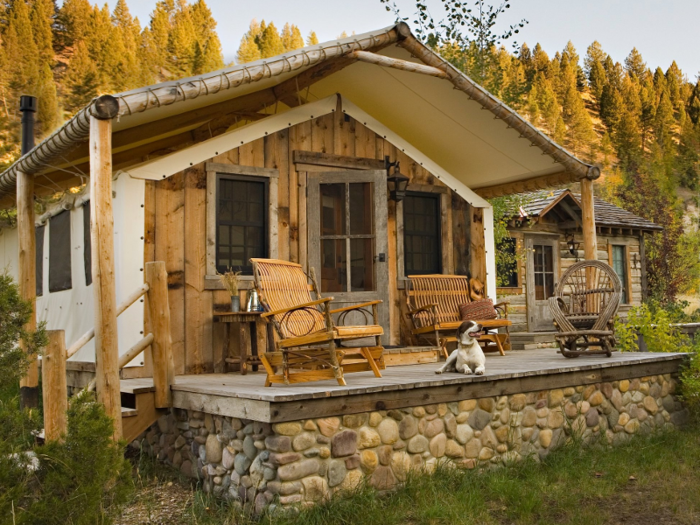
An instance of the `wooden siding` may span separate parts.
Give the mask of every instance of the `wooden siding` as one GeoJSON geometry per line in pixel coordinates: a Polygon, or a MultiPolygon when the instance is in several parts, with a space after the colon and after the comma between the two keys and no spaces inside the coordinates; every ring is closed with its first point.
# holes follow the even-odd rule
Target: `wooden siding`
{"type": "MultiPolygon", "coordinates": [[[[279,258],[297,262],[307,268],[306,173],[313,170],[332,171],[330,167],[295,163],[293,151],[302,151],[383,160],[385,156],[400,161],[401,172],[409,176],[413,185],[444,186],[437,178],[390,143],[340,111],[331,114],[297,125],[225,152],[161,181],[147,183],[146,198],[145,261],[164,260],[169,276],[169,293],[175,373],[179,375],[224,371],[225,345],[230,344],[235,354],[238,337],[228,342],[222,324],[213,322],[213,311],[230,311],[230,299],[213,275],[207,275],[207,247],[214,239],[207,239],[207,179],[206,164],[213,163],[279,170],[276,201],[269,204],[277,210],[276,245],[279,258]]],[[[449,197],[442,208],[443,236],[443,257],[449,269],[465,275],[473,264],[482,265],[482,258],[474,252],[483,245],[483,226],[479,223],[481,215],[455,193],[445,188],[449,197]],[[473,239],[474,232],[481,238],[473,239]]],[[[389,319],[391,344],[409,343],[409,328],[406,324],[404,282],[399,279],[397,252],[397,220],[395,203],[388,201],[389,319]]],[[[243,300],[252,283],[249,279],[243,282],[243,300]]],[[[480,267],[476,274],[481,275],[486,269],[480,267]]]]}

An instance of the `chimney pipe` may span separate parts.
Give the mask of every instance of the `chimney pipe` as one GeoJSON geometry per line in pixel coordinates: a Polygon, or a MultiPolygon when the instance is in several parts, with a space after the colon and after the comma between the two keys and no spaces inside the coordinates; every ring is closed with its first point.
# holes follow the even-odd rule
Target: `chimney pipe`
{"type": "Polygon", "coordinates": [[[24,155],[30,151],[35,145],[34,133],[35,113],[37,110],[37,100],[35,96],[23,95],[20,98],[20,107],[19,109],[22,114],[21,125],[22,129],[21,146],[21,154],[24,155]]]}

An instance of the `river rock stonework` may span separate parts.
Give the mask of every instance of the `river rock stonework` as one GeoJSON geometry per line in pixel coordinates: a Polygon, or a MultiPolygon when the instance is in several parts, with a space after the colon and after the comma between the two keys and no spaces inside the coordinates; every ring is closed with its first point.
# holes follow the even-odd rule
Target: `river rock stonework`
{"type": "Polygon", "coordinates": [[[675,397],[676,380],[668,374],[599,384],[374,412],[271,424],[177,409],[162,417],[141,438],[141,446],[188,476],[201,479],[205,490],[222,497],[252,503],[258,511],[270,504],[285,506],[320,500],[336,492],[354,488],[365,478],[378,489],[390,489],[405,479],[408,472],[413,469],[431,471],[439,461],[449,461],[458,467],[469,468],[487,464],[495,465],[529,456],[538,459],[575,437],[587,442],[602,439],[614,445],[629,439],[633,434],[683,425],[688,417],[687,411],[675,397]]]}

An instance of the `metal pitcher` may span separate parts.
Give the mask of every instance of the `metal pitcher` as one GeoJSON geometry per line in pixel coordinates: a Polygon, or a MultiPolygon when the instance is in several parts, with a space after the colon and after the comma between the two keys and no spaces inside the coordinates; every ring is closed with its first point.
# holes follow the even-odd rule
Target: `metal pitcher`
{"type": "Polygon", "coordinates": [[[257,290],[254,288],[249,291],[248,296],[246,310],[249,312],[254,312],[261,311],[261,306],[257,290]]]}

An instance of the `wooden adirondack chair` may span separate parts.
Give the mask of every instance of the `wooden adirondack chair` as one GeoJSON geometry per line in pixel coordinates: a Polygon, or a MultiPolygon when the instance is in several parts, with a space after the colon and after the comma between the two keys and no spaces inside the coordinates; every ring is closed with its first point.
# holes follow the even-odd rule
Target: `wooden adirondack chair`
{"type": "MultiPolygon", "coordinates": [[[[436,345],[442,348],[443,355],[447,357],[448,353],[446,347],[447,343],[456,341],[455,334],[462,322],[459,306],[483,297],[483,286],[478,290],[471,290],[468,277],[459,275],[436,275],[420,275],[408,276],[407,298],[408,316],[413,325],[412,334],[419,338],[434,339],[436,345]]],[[[487,333],[480,339],[486,347],[491,343],[495,345],[501,355],[505,355],[504,350],[510,349],[509,327],[513,324],[507,318],[508,313],[507,309],[508,303],[503,302],[494,306],[500,318],[484,320],[472,319],[484,327],[487,333]],[[487,332],[505,328],[505,334],[487,332]]]]}
{"type": "Polygon", "coordinates": [[[380,369],[385,368],[380,340],[383,330],[377,323],[377,306],[381,301],[374,301],[331,310],[332,297],[321,298],[313,269],[309,279],[299,264],[278,260],[253,258],[252,262],[255,286],[266,311],[262,317],[273,323],[279,337],[275,343],[276,351],[266,353],[260,356],[267,373],[266,386],[276,383],[287,384],[335,378],[340,385],[345,385],[344,373],[372,370],[376,377],[381,377],[380,369]],[[374,324],[359,326],[347,326],[341,325],[350,311],[361,311],[366,314],[370,308],[374,324]],[[368,338],[375,338],[375,347],[350,348],[341,347],[340,342],[368,338]],[[313,290],[316,300],[310,295],[313,290]],[[332,318],[337,315],[337,324],[332,318]]]}
{"type": "Polygon", "coordinates": [[[615,345],[614,330],[614,317],[618,309],[622,294],[622,284],[617,274],[608,264],[594,260],[586,260],[574,264],[565,272],[556,288],[554,296],[549,298],[549,306],[554,318],[554,323],[559,331],[555,337],[560,347],[561,354],[566,357],[577,357],[584,354],[604,354],[610,357],[615,345]],[[598,350],[591,349],[598,346],[598,350]]]}

